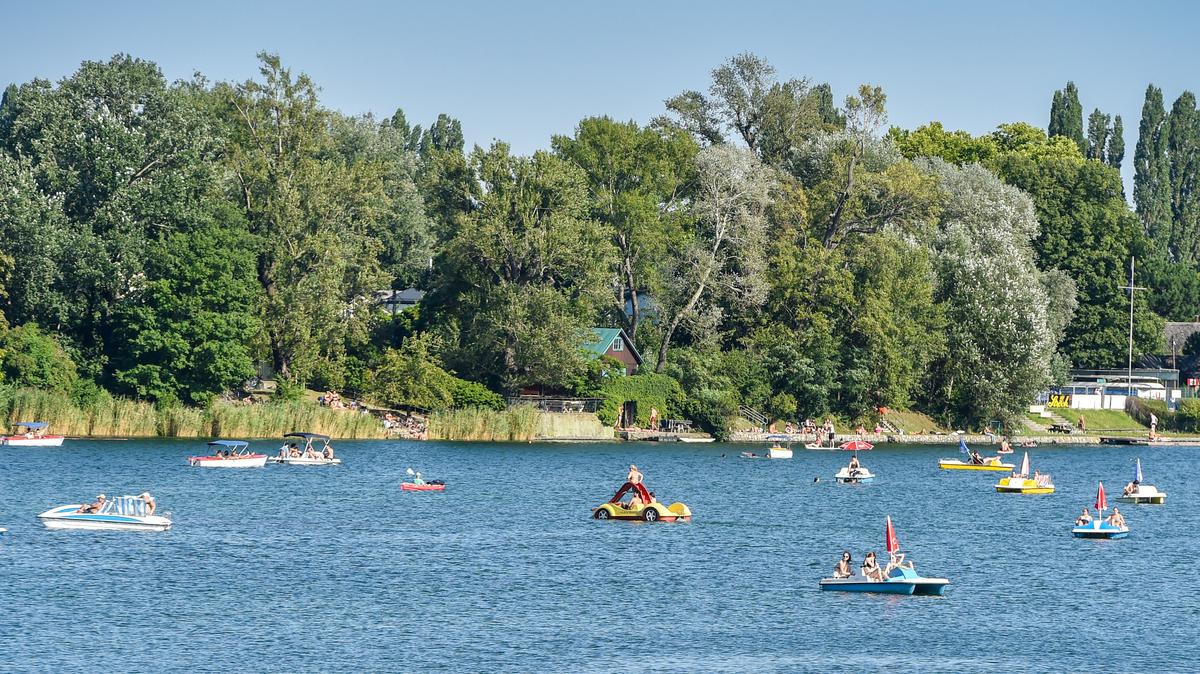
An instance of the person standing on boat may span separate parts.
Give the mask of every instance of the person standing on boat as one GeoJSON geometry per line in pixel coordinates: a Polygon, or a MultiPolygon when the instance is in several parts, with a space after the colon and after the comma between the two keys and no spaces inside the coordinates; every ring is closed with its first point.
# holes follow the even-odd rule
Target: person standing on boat
{"type": "Polygon", "coordinates": [[[154,514],[156,507],[156,501],[149,492],[144,492],[139,495],[139,497],[145,505],[146,511],[146,516],[150,516],[154,514]]]}
{"type": "Polygon", "coordinates": [[[644,478],[643,474],[637,469],[636,465],[631,464],[627,476],[627,482],[634,485],[641,484],[644,478]]]}

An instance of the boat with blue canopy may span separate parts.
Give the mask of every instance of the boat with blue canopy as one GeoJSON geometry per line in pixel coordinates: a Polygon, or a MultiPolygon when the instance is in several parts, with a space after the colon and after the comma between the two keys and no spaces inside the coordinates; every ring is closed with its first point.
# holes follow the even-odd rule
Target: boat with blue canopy
{"type": "Polygon", "coordinates": [[[1165,504],[1166,493],[1160,491],[1155,487],[1144,482],[1144,480],[1140,458],[1136,458],[1134,479],[1125,486],[1120,497],[1115,500],[1125,503],[1140,504],[1165,504]]]}
{"type": "Polygon", "coordinates": [[[338,465],[342,463],[341,459],[335,457],[329,436],[320,434],[303,432],[294,432],[285,434],[284,439],[294,439],[281,447],[278,455],[269,457],[267,460],[273,463],[292,465],[338,465]],[[299,445],[303,441],[303,450],[299,445]]]}
{"type": "Polygon", "coordinates": [[[48,422],[34,421],[32,422],[17,422],[12,424],[14,431],[13,435],[5,436],[0,436],[0,445],[17,446],[38,446],[42,447],[61,446],[64,440],[64,436],[47,434],[48,422]]]}
{"type": "Polygon", "coordinates": [[[189,465],[195,467],[222,468],[250,468],[263,467],[268,459],[267,454],[249,452],[249,442],[241,440],[216,440],[206,443],[215,453],[205,456],[190,456],[187,460],[189,465]]]}
{"type": "Polygon", "coordinates": [[[74,504],[58,506],[38,515],[44,526],[51,529],[130,530],[153,531],[166,531],[173,524],[169,517],[155,514],[156,504],[147,492],[136,496],[124,496],[108,499],[102,494],[97,497],[97,501],[91,504],[74,504]]]}
{"type": "Polygon", "coordinates": [[[1117,508],[1113,507],[1113,514],[1105,520],[1103,513],[1108,507],[1104,488],[1102,482],[1099,484],[1094,505],[1098,513],[1097,517],[1092,519],[1085,509],[1084,514],[1077,519],[1071,534],[1079,538],[1104,539],[1119,539],[1128,536],[1129,530],[1122,516],[1117,508]]]}

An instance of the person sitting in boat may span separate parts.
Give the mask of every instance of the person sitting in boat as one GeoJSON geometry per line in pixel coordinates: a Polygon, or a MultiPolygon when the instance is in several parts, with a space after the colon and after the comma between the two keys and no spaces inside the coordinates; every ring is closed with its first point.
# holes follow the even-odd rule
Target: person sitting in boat
{"type": "Polygon", "coordinates": [[[860,469],[860,464],[857,455],[853,455],[851,459],[848,466],[849,473],[853,475],[858,473],[860,469]]]}
{"type": "Polygon", "coordinates": [[[1080,516],[1075,521],[1076,526],[1084,526],[1092,522],[1093,519],[1088,508],[1084,507],[1080,516]]]}
{"type": "Polygon", "coordinates": [[[976,465],[983,465],[984,463],[983,457],[981,456],[977,450],[970,450],[969,456],[970,458],[970,463],[976,465]]]}
{"type": "Polygon", "coordinates": [[[1112,514],[1106,519],[1110,524],[1117,527],[1122,527],[1126,526],[1126,522],[1123,516],[1120,512],[1118,508],[1114,506],[1112,514]]]}
{"type": "Polygon", "coordinates": [[[627,476],[627,482],[634,485],[642,483],[644,476],[637,468],[635,464],[631,464],[627,476]]]}
{"type": "Polygon", "coordinates": [[[1011,453],[1011,447],[1009,441],[1006,436],[1000,443],[1000,448],[998,453],[1004,454],[1011,453]]]}
{"type": "Polygon", "coordinates": [[[99,512],[106,502],[106,495],[102,493],[97,496],[96,501],[90,504],[83,505],[76,511],[79,513],[95,513],[99,512]]]}
{"type": "Polygon", "coordinates": [[[327,460],[331,460],[335,458],[334,451],[331,445],[326,445],[322,453],[322,458],[327,460]]]}
{"type": "Polygon", "coordinates": [[[891,577],[893,571],[897,569],[907,569],[912,570],[914,567],[912,561],[906,561],[904,553],[896,551],[890,554],[889,562],[883,573],[883,577],[891,577]]]}
{"type": "Polygon", "coordinates": [[[631,510],[638,509],[644,506],[645,504],[640,495],[635,493],[630,500],[628,506],[625,508],[631,510]]]}
{"type": "Polygon", "coordinates": [[[880,581],[884,580],[883,570],[879,567],[876,559],[876,555],[872,550],[866,554],[863,563],[861,567],[861,571],[864,576],[871,580],[880,581]]]}
{"type": "Polygon", "coordinates": [[[851,555],[848,551],[844,551],[842,554],[840,559],[835,566],[833,573],[833,578],[847,578],[853,575],[851,564],[852,564],[852,559],[851,555]]]}
{"type": "Polygon", "coordinates": [[[1130,482],[1124,487],[1123,492],[1123,496],[1129,496],[1135,494],[1138,490],[1139,486],[1138,482],[1135,480],[1130,482]]]}
{"type": "Polygon", "coordinates": [[[149,492],[143,492],[137,497],[142,500],[145,505],[146,513],[145,511],[146,516],[153,515],[156,508],[156,501],[149,492]]]}
{"type": "Polygon", "coordinates": [[[427,483],[424,481],[420,472],[415,472],[412,483],[415,485],[423,485],[427,483]]]}

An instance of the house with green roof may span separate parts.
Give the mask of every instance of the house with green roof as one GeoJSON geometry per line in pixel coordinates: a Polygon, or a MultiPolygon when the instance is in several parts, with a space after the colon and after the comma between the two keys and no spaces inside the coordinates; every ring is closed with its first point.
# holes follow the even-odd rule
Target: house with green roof
{"type": "Polygon", "coordinates": [[[589,340],[582,344],[583,351],[590,357],[596,359],[607,356],[624,364],[626,375],[632,375],[642,363],[642,359],[635,346],[623,329],[617,328],[598,328],[594,327],[589,329],[589,340]]]}

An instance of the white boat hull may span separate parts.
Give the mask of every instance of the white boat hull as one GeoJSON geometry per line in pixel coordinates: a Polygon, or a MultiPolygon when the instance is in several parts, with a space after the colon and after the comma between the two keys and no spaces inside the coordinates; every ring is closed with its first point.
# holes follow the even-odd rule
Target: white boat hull
{"type": "Polygon", "coordinates": [[[1118,497],[1115,500],[1122,503],[1139,504],[1165,504],[1166,493],[1158,491],[1157,488],[1150,485],[1140,485],[1137,491],[1131,494],[1118,497]]]}
{"type": "Polygon", "coordinates": [[[872,483],[875,477],[869,470],[861,467],[853,472],[847,467],[843,467],[835,476],[835,480],[840,483],[852,484],[853,483],[872,483]]]}
{"type": "Polygon", "coordinates": [[[64,440],[64,436],[45,436],[38,438],[28,438],[21,436],[10,436],[6,437],[0,437],[0,445],[19,447],[54,447],[61,446],[64,440]]]}
{"type": "Polygon", "coordinates": [[[343,462],[338,458],[329,459],[319,458],[275,457],[269,457],[267,460],[273,463],[291,465],[339,465],[343,462]]]}
{"type": "Polygon", "coordinates": [[[38,516],[45,527],[49,529],[110,530],[167,531],[173,524],[170,519],[157,515],[141,516],[106,514],[78,513],[79,505],[74,504],[54,508],[38,516]]]}
{"type": "Polygon", "coordinates": [[[773,447],[768,449],[768,458],[777,459],[789,459],[793,458],[793,449],[773,447]]]}
{"type": "Polygon", "coordinates": [[[683,437],[679,437],[678,440],[684,443],[711,443],[716,440],[713,438],[705,438],[683,437]]]}
{"type": "Polygon", "coordinates": [[[188,460],[189,465],[194,467],[215,468],[257,468],[264,467],[268,457],[264,455],[244,458],[224,458],[202,457],[190,457],[188,460]]]}

